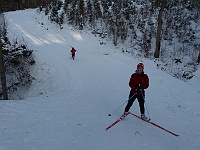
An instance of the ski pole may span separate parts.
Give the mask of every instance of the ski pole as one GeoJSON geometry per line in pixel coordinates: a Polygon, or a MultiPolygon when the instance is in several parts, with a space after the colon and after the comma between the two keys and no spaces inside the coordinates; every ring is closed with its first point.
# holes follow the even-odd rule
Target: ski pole
{"type": "Polygon", "coordinates": [[[146,102],[144,102],[147,112],[147,113],[149,117],[150,120],[150,115],[147,107],[146,102]]]}
{"type": "Polygon", "coordinates": [[[142,91],[142,89],[139,91],[141,91],[144,102],[147,112],[147,113],[150,120],[150,115],[145,101],[145,96],[142,91]]]}
{"type": "Polygon", "coordinates": [[[125,103],[129,101],[132,97],[136,95],[136,93],[133,95],[126,101],[121,105],[114,111],[110,114],[107,115],[110,116],[120,109],[125,103]]]}

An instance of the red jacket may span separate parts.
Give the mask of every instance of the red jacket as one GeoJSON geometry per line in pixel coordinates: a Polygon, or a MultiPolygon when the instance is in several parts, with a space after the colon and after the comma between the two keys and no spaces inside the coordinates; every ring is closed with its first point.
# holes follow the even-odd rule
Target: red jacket
{"type": "MultiPolygon", "coordinates": [[[[136,93],[136,90],[139,85],[143,88],[143,93],[145,88],[146,90],[149,86],[149,79],[147,75],[142,72],[141,74],[137,73],[132,74],[131,79],[130,77],[129,85],[131,88],[131,92],[132,94],[136,93]]],[[[141,93],[137,93],[140,94],[141,96],[141,93]]]]}
{"type": "Polygon", "coordinates": [[[75,54],[76,52],[75,48],[74,50],[73,48],[71,51],[72,54],[75,54]]]}

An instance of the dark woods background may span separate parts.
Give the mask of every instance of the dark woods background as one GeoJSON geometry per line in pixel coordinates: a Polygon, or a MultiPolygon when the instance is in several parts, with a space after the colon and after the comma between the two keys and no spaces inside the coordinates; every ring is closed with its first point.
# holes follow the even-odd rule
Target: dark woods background
{"type": "Polygon", "coordinates": [[[51,2],[53,0],[0,0],[0,11],[3,12],[18,10],[20,10],[28,8],[36,8],[40,6],[45,6],[51,2]]]}

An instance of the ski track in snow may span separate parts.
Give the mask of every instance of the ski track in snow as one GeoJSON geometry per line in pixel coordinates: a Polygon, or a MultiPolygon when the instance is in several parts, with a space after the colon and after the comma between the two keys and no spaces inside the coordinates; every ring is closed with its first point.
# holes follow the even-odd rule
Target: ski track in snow
{"type": "MultiPolygon", "coordinates": [[[[150,86],[146,93],[146,104],[150,113],[152,121],[180,135],[179,137],[175,137],[141,120],[132,116],[128,116],[122,121],[108,131],[104,131],[106,127],[117,119],[122,113],[125,106],[122,107],[110,117],[107,115],[112,112],[127,100],[129,92],[128,82],[130,77],[139,61],[131,56],[124,55],[111,45],[100,45],[98,40],[92,35],[70,29],[70,27],[66,27],[62,30],[58,29],[55,25],[48,22],[43,14],[38,15],[35,9],[5,13],[8,20],[8,33],[10,37],[24,41],[34,52],[36,56],[36,65],[33,73],[36,80],[34,81],[31,89],[26,91],[26,100],[18,100],[0,101],[0,149],[5,150],[56,150],[70,149],[73,150],[84,150],[89,149],[100,150],[104,149],[111,150],[122,149],[129,150],[133,149],[142,150],[189,150],[187,149],[196,150],[200,148],[199,117],[200,113],[199,108],[199,100],[200,94],[198,88],[188,89],[190,85],[180,81],[157,69],[155,65],[152,61],[144,59],[145,71],[149,76],[150,80],[150,86]],[[75,46],[77,53],[74,61],[70,59],[70,55],[71,45],[75,46]],[[44,25],[40,25],[43,21],[44,25]]],[[[136,100],[130,111],[134,113],[139,114],[138,104],[136,100]]]]}

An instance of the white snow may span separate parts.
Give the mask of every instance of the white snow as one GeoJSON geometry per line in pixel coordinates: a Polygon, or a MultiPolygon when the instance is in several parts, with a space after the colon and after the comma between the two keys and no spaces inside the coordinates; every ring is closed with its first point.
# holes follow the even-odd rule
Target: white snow
{"type": "MultiPolygon", "coordinates": [[[[0,150],[87,150],[91,149],[96,150],[184,150],[199,150],[200,146],[200,108],[200,68],[196,73],[195,77],[188,82],[183,82],[158,69],[153,61],[145,59],[140,60],[128,55],[123,54],[109,42],[105,45],[99,45],[100,41],[95,36],[85,32],[73,30],[70,26],[65,25],[61,31],[58,26],[50,23],[45,16],[37,14],[36,9],[30,9],[26,10],[6,13],[9,38],[13,38],[13,42],[17,39],[21,40],[30,48],[34,50],[36,62],[33,74],[36,79],[30,89],[26,91],[22,91],[25,98],[24,100],[16,100],[0,101],[0,150]],[[165,128],[180,135],[176,137],[141,120],[135,117],[130,115],[110,129],[106,132],[105,128],[115,121],[123,112],[125,105],[121,107],[109,117],[108,114],[114,111],[127,100],[130,89],[128,85],[129,79],[131,75],[135,70],[137,65],[141,60],[145,66],[145,73],[147,73],[150,79],[150,86],[146,91],[146,104],[152,121],[165,128]],[[75,60],[70,59],[70,46],[74,46],[77,51],[75,60]],[[43,27],[40,23],[44,23],[43,27]]],[[[137,99],[129,111],[139,115],[139,108],[137,99]]]]}

